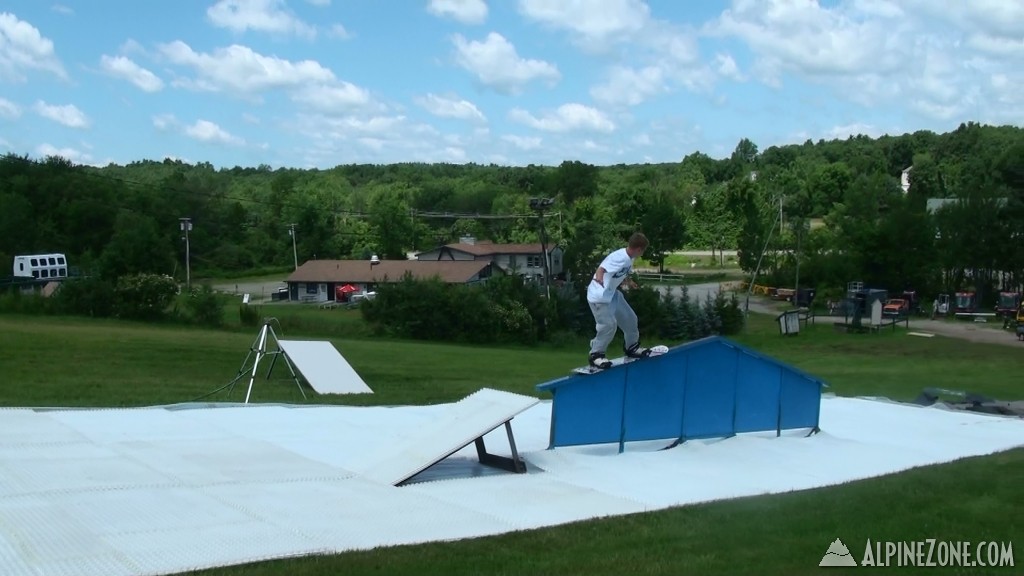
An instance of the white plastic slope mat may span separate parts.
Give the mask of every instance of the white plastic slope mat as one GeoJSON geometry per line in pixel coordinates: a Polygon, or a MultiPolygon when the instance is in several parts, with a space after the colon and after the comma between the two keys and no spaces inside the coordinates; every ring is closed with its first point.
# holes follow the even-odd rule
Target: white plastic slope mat
{"type": "Polygon", "coordinates": [[[348,394],[373,393],[369,387],[330,341],[321,341],[279,340],[278,344],[293,364],[296,370],[302,374],[313,389],[320,394],[348,394]]]}
{"type": "MultiPolygon", "coordinates": [[[[485,470],[477,464],[472,443],[437,466],[461,472],[462,476],[395,487],[354,473],[371,469],[419,431],[446,426],[453,404],[418,407],[291,407],[267,405],[52,411],[0,408],[0,572],[6,576],[134,575],[178,573],[193,569],[311,553],[473,537],[712,500],[819,487],[972,456],[988,454],[1024,445],[1023,420],[868,400],[823,398],[820,434],[807,438],[797,431],[776,438],[771,434],[692,442],[664,451],[665,441],[631,445],[620,455],[615,445],[549,449],[550,402],[532,406],[511,420],[517,445],[530,470],[524,475],[485,470]]],[[[489,452],[510,455],[505,429],[501,426],[485,437],[489,452]]]]}

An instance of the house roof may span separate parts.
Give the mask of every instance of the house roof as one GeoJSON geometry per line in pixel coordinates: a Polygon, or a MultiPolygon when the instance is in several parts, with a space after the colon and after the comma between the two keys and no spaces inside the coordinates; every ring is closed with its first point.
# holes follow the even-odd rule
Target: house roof
{"type": "MultiPolygon", "coordinates": [[[[933,213],[947,205],[952,205],[964,201],[959,198],[930,198],[926,200],[926,209],[928,213],[933,213]]],[[[999,207],[1005,207],[1007,203],[1007,198],[1003,197],[998,197],[990,199],[999,207]]]]}
{"type": "Polygon", "coordinates": [[[491,265],[489,262],[468,260],[464,261],[453,261],[381,260],[379,264],[371,265],[369,260],[312,260],[304,263],[287,278],[286,282],[339,282],[372,283],[399,280],[409,271],[415,279],[428,279],[435,276],[448,283],[466,283],[484,269],[491,265]]]}
{"type": "MultiPolygon", "coordinates": [[[[478,242],[474,244],[464,243],[459,243],[447,244],[443,248],[460,251],[477,256],[489,256],[501,254],[539,254],[543,252],[543,246],[539,243],[507,244],[499,244],[487,242],[478,242]]],[[[552,245],[548,247],[549,252],[556,247],[552,245]]]]}

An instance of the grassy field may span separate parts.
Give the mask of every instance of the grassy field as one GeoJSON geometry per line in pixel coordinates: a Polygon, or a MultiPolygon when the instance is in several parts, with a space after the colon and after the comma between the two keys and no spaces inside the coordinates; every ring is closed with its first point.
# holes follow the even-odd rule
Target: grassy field
{"type": "MultiPolygon", "coordinates": [[[[829,543],[839,536],[859,558],[866,539],[912,540],[933,537],[954,540],[1010,540],[1024,548],[1024,507],[1020,484],[1024,476],[1024,449],[831,488],[705,504],[474,540],[357,552],[336,556],[278,561],[207,571],[202,574],[328,575],[339,574],[803,574],[814,573],[829,543]]],[[[221,388],[236,376],[255,338],[256,330],[206,330],[65,318],[0,316],[0,406],[133,406],[187,402],[221,388]]],[[[329,338],[376,393],[366,396],[308,398],[310,403],[419,404],[454,401],[484,386],[532,395],[536,384],[559,377],[582,362],[587,341],[559,347],[515,348],[474,347],[368,338],[355,311],[293,311],[284,306],[273,311],[289,329],[281,338],[329,338]],[[290,314],[312,314],[304,324],[290,314]]],[[[752,314],[750,327],[736,340],[825,378],[839,395],[878,395],[911,400],[926,386],[971,390],[1007,399],[1020,399],[1024,358],[1014,350],[941,338],[909,338],[903,330],[872,335],[839,335],[829,326],[808,326],[799,336],[783,338],[771,318],[752,314]]],[[[253,402],[303,402],[285,368],[279,364],[271,378],[256,380],[253,402]]],[[[249,378],[244,377],[230,397],[223,391],[209,400],[241,400],[249,378]]],[[[1013,568],[991,573],[1016,573],[1013,568]]]]}

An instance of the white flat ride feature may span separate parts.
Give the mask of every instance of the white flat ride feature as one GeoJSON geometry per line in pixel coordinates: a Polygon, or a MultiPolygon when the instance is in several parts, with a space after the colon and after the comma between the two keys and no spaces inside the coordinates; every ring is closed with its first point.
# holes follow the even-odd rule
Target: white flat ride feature
{"type": "Polygon", "coordinates": [[[353,394],[373,392],[334,346],[328,341],[277,340],[279,345],[298,372],[302,374],[313,389],[320,394],[353,394]]]}
{"type": "Polygon", "coordinates": [[[436,422],[423,425],[405,438],[393,449],[387,449],[382,457],[357,472],[365,478],[385,484],[398,485],[459,450],[507,422],[517,415],[539,403],[538,398],[484,388],[453,404],[436,422]]]}

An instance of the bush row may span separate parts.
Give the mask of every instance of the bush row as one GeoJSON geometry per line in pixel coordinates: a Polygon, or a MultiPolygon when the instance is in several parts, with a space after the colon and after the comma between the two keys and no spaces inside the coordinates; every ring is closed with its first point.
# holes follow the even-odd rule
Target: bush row
{"type": "MultiPolygon", "coordinates": [[[[380,286],[375,299],[362,304],[363,317],[376,333],[405,338],[473,343],[492,343],[505,342],[531,345],[556,338],[560,333],[593,334],[594,323],[586,301],[567,288],[552,291],[551,299],[543,298],[537,287],[515,276],[496,277],[478,285],[447,284],[437,279],[417,280],[408,275],[398,282],[380,286]]],[[[627,291],[625,296],[637,314],[642,337],[646,340],[686,341],[713,335],[732,335],[742,330],[744,318],[735,294],[727,297],[722,291],[702,302],[692,301],[684,285],[680,296],[664,295],[649,286],[627,291]]]]}
{"type": "Polygon", "coordinates": [[[31,314],[51,314],[74,315],[102,318],[110,317],[135,320],[152,321],[173,320],[213,327],[223,326],[223,310],[220,298],[209,285],[198,286],[179,298],[177,282],[169,276],[156,274],[133,274],[119,277],[115,283],[98,277],[70,278],[62,282],[58,290],[49,298],[23,294],[17,290],[0,295],[0,312],[31,314]]]}

